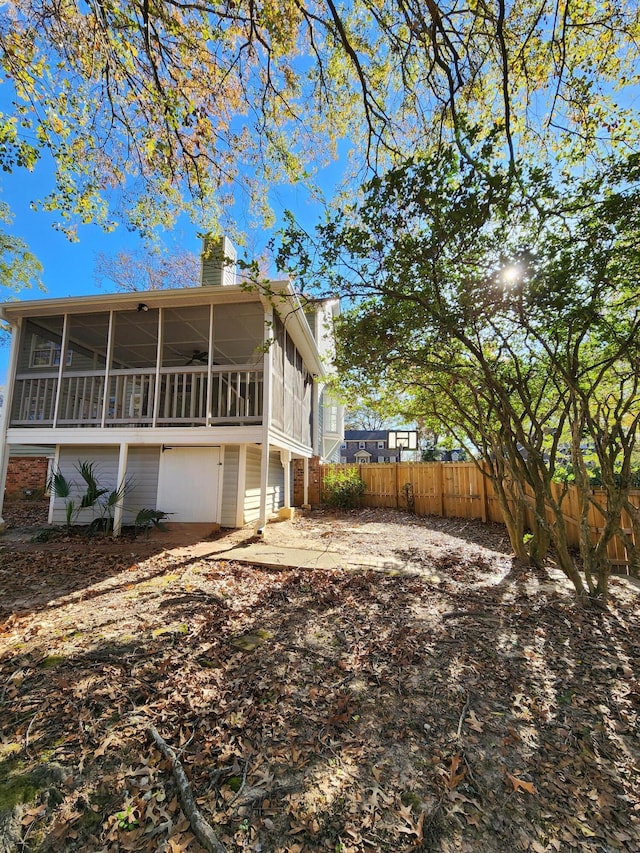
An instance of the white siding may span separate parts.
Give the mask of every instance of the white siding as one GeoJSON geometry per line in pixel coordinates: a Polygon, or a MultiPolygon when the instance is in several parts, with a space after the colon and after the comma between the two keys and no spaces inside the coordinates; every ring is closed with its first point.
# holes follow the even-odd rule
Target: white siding
{"type": "Polygon", "coordinates": [[[248,446],[247,451],[245,491],[244,510],[244,524],[257,520],[260,512],[260,487],[261,465],[261,451],[260,447],[248,446]]]}
{"type": "Polygon", "coordinates": [[[234,528],[236,525],[236,512],[238,488],[239,446],[223,446],[224,455],[223,460],[223,479],[221,513],[221,526],[234,528]]]}
{"type": "Polygon", "coordinates": [[[279,451],[271,451],[269,459],[268,484],[267,493],[267,515],[277,513],[280,508],[284,505],[284,472],[279,451]]]}
{"type": "Polygon", "coordinates": [[[156,506],[158,478],[160,447],[129,446],[126,478],[129,484],[128,488],[125,494],[123,520],[124,524],[132,524],[141,509],[163,509],[156,506]]]}

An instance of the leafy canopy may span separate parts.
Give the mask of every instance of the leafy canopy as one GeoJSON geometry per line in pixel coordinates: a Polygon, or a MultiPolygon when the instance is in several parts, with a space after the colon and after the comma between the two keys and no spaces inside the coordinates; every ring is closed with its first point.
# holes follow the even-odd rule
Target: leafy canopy
{"type": "Polygon", "coordinates": [[[637,120],[624,95],[637,84],[640,10],[635,0],[501,0],[471,4],[457,0],[355,0],[341,5],[329,0],[271,0],[187,4],[177,0],[103,0],[99,2],[16,0],[0,10],[0,59],[5,78],[0,119],[0,165],[5,171],[36,168],[41,160],[53,163],[56,181],[39,205],[61,213],[60,226],[73,237],[77,223],[95,221],[110,229],[120,218],[145,235],[160,224],[169,226],[184,209],[203,230],[215,228],[233,197],[250,199],[253,212],[268,220],[267,188],[276,181],[311,181],[310,166],[335,153],[337,140],[349,139],[356,167],[387,168],[391,160],[454,137],[465,148],[465,127],[499,125],[504,149],[513,162],[519,149],[575,162],[637,141],[637,120]]]}

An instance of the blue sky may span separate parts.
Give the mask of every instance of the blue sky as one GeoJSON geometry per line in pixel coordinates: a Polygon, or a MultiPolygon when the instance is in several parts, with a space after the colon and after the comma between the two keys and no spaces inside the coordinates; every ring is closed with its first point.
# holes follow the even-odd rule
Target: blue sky
{"type": "MultiPolygon", "coordinates": [[[[94,274],[95,263],[97,254],[114,255],[120,250],[141,248],[141,240],[122,226],[109,233],[94,225],[78,226],[78,242],[72,242],[52,225],[60,218],[55,212],[34,211],[30,203],[45,196],[51,184],[52,174],[46,163],[40,162],[32,173],[24,169],[17,169],[11,174],[4,173],[0,179],[0,198],[9,205],[13,213],[13,222],[5,229],[25,240],[44,268],[41,277],[46,291],[34,288],[14,294],[6,291],[0,293],[0,302],[15,298],[22,300],[87,295],[105,291],[97,285],[94,274]]],[[[276,215],[275,229],[281,225],[283,209],[289,209],[310,229],[322,214],[322,205],[311,201],[308,190],[302,186],[274,187],[271,196],[272,206],[276,215]]],[[[198,253],[201,245],[194,226],[185,217],[180,219],[173,230],[159,235],[166,248],[178,247],[198,253]]],[[[326,193],[332,192],[340,177],[343,164],[333,163],[320,171],[320,181],[326,193]]],[[[271,233],[254,229],[248,233],[247,252],[256,256],[265,249],[271,233]]],[[[5,384],[9,353],[8,346],[0,346],[0,385],[5,384]]],[[[238,221],[238,227],[246,231],[246,224],[238,221]]],[[[237,215],[244,216],[240,209],[237,215]]]]}

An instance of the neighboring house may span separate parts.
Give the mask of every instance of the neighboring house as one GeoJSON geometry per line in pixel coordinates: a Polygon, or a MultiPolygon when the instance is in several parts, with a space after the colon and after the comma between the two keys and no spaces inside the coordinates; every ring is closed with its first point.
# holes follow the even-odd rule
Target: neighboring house
{"type": "MultiPolygon", "coordinates": [[[[342,439],[340,417],[322,411],[321,400],[325,370],[316,339],[289,281],[270,282],[268,297],[235,283],[234,249],[225,238],[216,251],[203,256],[202,287],[6,303],[0,307],[0,317],[13,327],[14,337],[6,391],[1,493],[4,489],[9,453],[17,446],[55,446],[54,468],[76,482],[78,461],[93,461],[104,485],[128,484],[123,501],[115,511],[115,529],[132,522],[141,508],[172,512],[171,521],[210,522],[233,528],[253,521],[260,529],[277,510],[290,507],[292,460],[319,455],[342,439]],[[325,421],[336,429],[333,436],[324,432],[325,421]]],[[[321,302],[314,306],[316,333],[338,309],[335,302],[321,302]]],[[[64,501],[52,496],[49,522],[64,522],[64,501]]],[[[322,339],[320,348],[326,351],[330,341],[322,339]]],[[[90,520],[89,511],[77,521],[90,520]]]]}
{"type": "Polygon", "coordinates": [[[375,463],[398,462],[400,454],[399,449],[389,449],[388,430],[344,430],[344,439],[340,448],[340,463],[375,463]]]}

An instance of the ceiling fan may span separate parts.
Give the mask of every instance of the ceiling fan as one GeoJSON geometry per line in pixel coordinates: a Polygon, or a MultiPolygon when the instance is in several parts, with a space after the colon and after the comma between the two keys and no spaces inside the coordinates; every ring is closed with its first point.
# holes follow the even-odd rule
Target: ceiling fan
{"type": "Polygon", "coordinates": [[[190,359],[186,362],[185,366],[189,366],[195,364],[208,364],[208,351],[200,351],[202,350],[194,350],[190,359]]]}

